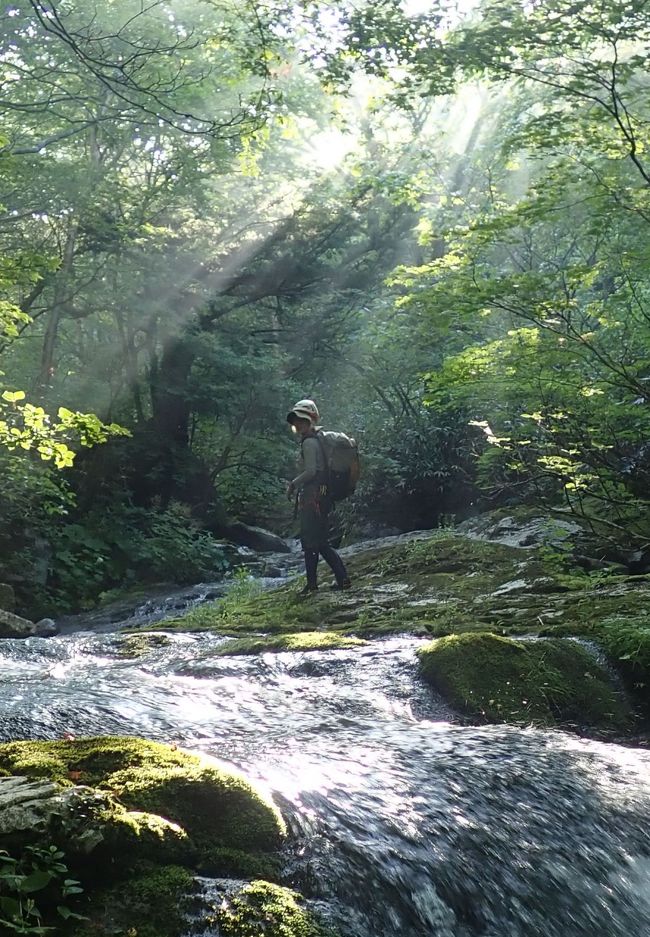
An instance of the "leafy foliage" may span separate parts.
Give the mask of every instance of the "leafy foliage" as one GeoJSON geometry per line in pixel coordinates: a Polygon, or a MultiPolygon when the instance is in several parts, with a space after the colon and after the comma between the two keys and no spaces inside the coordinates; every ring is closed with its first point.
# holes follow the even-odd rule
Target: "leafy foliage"
{"type": "Polygon", "coordinates": [[[46,847],[27,846],[20,857],[16,858],[5,851],[0,851],[0,924],[10,933],[29,935],[43,935],[57,932],[56,922],[85,919],[69,906],[69,900],[83,891],[76,880],[68,877],[68,869],[64,859],[64,853],[54,846],[46,847]]]}
{"type": "Polygon", "coordinates": [[[71,601],[92,606],[100,594],[114,586],[136,581],[188,583],[219,578],[229,566],[222,544],[197,527],[181,504],[173,503],[164,511],[130,507],[117,501],[100,507],[84,517],[83,523],[69,523],[55,531],[51,538],[52,548],[50,586],[59,604],[64,607],[71,601]]]}
{"type": "MultiPolygon", "coordinates": [[[[164,517],[174,503],[186,505],[198,529],[219,536],[231,516],[292,531],[282,480],[292,473],[292,449],[282,431],[287,405],[301,396],[317,397],[327,428],[348,431],[360,441],[366,471],[349,522],[358,534],[387,526],[427,527],[465,515],[479,506],[530,500],[564,505],[619,538],[630,535],[639,547],[650,538],[647,392],[649,333],[648,19],[644,4],[554,1],[486,0],[461,19],[451,3],[414,16],[400,0],[338,6],[335,34],[327,4],[256,9],[186,2],[167,17],[165,5],[54,3],[48,15],[39,3],[20,4],[0,17],[8,55],[0,68],[20,107],[2,104],[0,321],[4,374],[0,441],[12,447],[8,517],[13,539],[20,506],[34,491],[30,522],[50,540],[46,501],[71,531],[54,535],[56,556],[45,590],[70,603],[142,570],[170,568],[134,510],[164,517]],[[38,463],[70,469],[65,487],[38,463]],[[108,536],[96,504],[108,505],[114,531],[108,536]],[[109,436],[107,444],[72,461],[73,452],[109,436]],[[343,151],[335,172],[327,164],[339,145],[343,151]],[[131,538],[138,546],[129,551],[110,544],[131,538]],[[47,88],[57,86],[59,98],[50,108],[47,88]]],[[[207,539],[197,553],[178,533],[161,540],[181,545],[183,579],[206,569],[207,539]]]]}

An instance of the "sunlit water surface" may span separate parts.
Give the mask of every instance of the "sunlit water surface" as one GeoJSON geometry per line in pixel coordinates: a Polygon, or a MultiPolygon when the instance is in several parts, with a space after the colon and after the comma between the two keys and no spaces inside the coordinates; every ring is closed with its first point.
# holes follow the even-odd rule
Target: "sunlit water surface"
{"type": "Polygon", "coordinates": [[[49,639],[0,642],[1,738],[58,738],[64,734],[133,734],[206,752],[239,766],[273,792],[294,835],[286,856],[288,880],[314,899],[348,937],[646,937],[650,932],[650,752],[584,740],[570,735],[498,726],[476,728],[453,725],[444,706],[416,677],[417,639],[390,639],[370,647],[341,651],[271,654],[254,657],[216,657],[213,652],[225,639],[209,635],[170,635],[170,643],[132,661],[119,656],[117,636],[85,633],[49,639]]]}

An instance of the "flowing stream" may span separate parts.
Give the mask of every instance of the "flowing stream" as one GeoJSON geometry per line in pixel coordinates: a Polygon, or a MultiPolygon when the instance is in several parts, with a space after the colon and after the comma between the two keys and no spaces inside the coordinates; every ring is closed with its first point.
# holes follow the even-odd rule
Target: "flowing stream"
{"type": "Polygon", "coordinates": [[[288,880],[332,916],[346,937],[648,937],[650,930],[650,752],[585,740],[560,732],[455,725],[443,703],[418,681],[415,654],[418,638],[394,638],[352,650],[218,658],[213,652],[225,639],[210,635],[171,635],[168,645],[153,648],[136,660],[120,657],[118,636],[85,632],[55,638],[0,641],[1,738],[59,738],[64,734],[132,734],[210,753],[245,770],[273,792],[294,835],[286,856],[288,880]]]}

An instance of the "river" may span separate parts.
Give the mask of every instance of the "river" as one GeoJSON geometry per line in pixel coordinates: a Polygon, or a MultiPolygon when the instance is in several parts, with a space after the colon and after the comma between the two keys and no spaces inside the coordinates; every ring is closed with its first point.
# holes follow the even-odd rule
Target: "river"
{"type": "Polygon", "coordinates": [[[5,640],[0,643],[2,738],[57,738],[63,735],[132,734],[205,752],[238,766],[273,792],[294,835],[286,856],[288,880],[334,917],[345,937],[647,937],[650,932],[650,751],[582,739],[566,733],[501,726],[472,727],[457,725],[443,703],[418,680],[415,653],[419,638],[390,638],[366,647],[326,652],[266,654],[255,657],[216,657],[214,651],[225,639],[210,635],[171,635],[167,646],[153,648],[136,660],[120,657],[117,635],[83,632],[47,639],[5,640]]]}

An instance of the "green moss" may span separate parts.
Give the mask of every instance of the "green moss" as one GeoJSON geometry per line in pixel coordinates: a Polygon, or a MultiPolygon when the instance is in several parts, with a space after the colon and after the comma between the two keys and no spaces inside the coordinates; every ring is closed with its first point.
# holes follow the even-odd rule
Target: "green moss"
{"type": "Polygon", "coordinates": [[[115,772],[128,767],[170,767],[199,762],[199,757],[172,747],[136,738],[107,736],[53,741],[20,741],[0,744],[0,766],[12,774],[24,774],[31,777],[46,777],[64,784],[84,784],[90,786],[99,786],[115,772]]]}
{"type": "Polygon", "coordinates": [[[191,904],[191,895],[196,889],[193,876],[187,869],[173,865],[161,866],[144,866],[134,872],[129,879],[104,888],[86,897],[85,907],[81,910],[90,919],[85,923],[75,922],[62,932],[62,937],[98,937],[104,935],[114,937],[180,937],[188,931],[185,915],[191,904]]]}
{"type": "Polygon", "coordinates": [[[247,879],[245,880],[262,879],[272,882],[278,882],[281,876],[282,868],[280,861],[272,856],[262,853],[252,854],[238,850],[219,847],[210,847],[204,851],[198,865],[198,871],[205,876],[220,878],[247,879]]]}
{"type": "Polygon", "coordinates": [[[544,577],[547,590],[556,582],[540,557],[533,551],[470,539],[444,531],[421,541],[402,542],[362,552],[348,560],[354,589],[339,594],[325,587],[318,594],[304,599],[297,594],[302,583],[292,583],[267,593],[234,592],[225,600],[191,610],[185,617],[160,624],[161,630],[210,631],[233,636],[262,633],[274,635],[320,630],[371,637],[399,631],[421,633],[451,604],[464,609],[510,580],[520,578],[532,580],[544,577]],[[437,601],[437,609],[408,605],[425,597],[437,601]]]}
{"type": "Polygon", "coordinates": [[[155,633],[132,633],[120,637],[116,652],[118,656],[131,659],[135,659],[140,657],[159,647],[169,646],[170,640],[166,635],[155,633]]]}
{"type": "Polygon", "coordinates": [[[214,653],[219,656],[250,655],[271,652],[323,650],[342,648],[362,645],[366,643],[362,640],[336,632],[317,632],[311,631],[270,637],[248,638],[236,639],[218,648],[214,653]]]}
{"type": "Polygon", "coordinates": [[[289,889],[262,881],[255,881],[236,894],[226,899],[216,913],[216,921],[220,937],[258,937],[262,934],[266,937],[337,937],[332,929],[320,922],[314,914],[304,908],[299,895],[289,889]]]}
{"type": "Polygon", "coordinates": [[[252,850],[270,850],[278,847],[284,828],[281,818],[273,806],[262,798],[243,777],[207,763],[163,768],[130,768],[114,773],[108,782],[122,801],[130,807],[162,815],[182,826],[195,842],[252,850]]]}
{"type": "Polygon", "coordinates": [[[276,808],[241,775],[220,765],[212,759],[135,738],[100,737],[70,741],[13,742],[0,745],[0,768],[12,774],[51,778],[65,784],[84,784],[109,791],[130,810],[156,814],[180,826],[195,840],[213,837],[214,845],[245,849],[263,850],[276,848],[284,833],[284,824],[276,808]]]}
{"type": "Polygon", "coordinates": [[[575,723],[622,729],[629,724],[631,717],[629,709],[613,688],[606,672],[583,647],[573,641],[549,640],[522,642],[488,633],[451,635],[434,641],[419,652],[422,675],[455,706],[463,711],[491,722],[532,723],[542,725],[575,723]]]}
{"type": "MultiPolygon", "coordinates": [[[[171,862],[188,863],[195,857],[196,851],[186,831],[179,825],[156,814],[139,811],[130,811],[118,804],[117,809],[104,813],[104,839],[100,852],[112,860],[117,856],[123,857],[121,861],[127,866],[144,859],[160,862],[171,862]]],[[[97,856],[93,860],[97,865],[97,856]]]]}
{"type": "Polygon", "coordinates": [[[254,597],[246,596],[236,603],[215,602],[203,605],[192,610],[182,618],[160,623],[161,629],[188,631],[214,631],[226,635],[248,634],[261,632],[275,634],[282,632],[303,631],[315,628],[322,619],[323,602],[320,596],[305,601],[297,596],[298,586],[291,585],[254,597]]]}
{"type": "Polygon", "coordinates": [[[642,616],[614,617],[584,621],[577,625],[571,622],[566,622],[545,629],[544,634],[556,636],[579,633],[597,643],[624,678],[626,684],[644,708],[650,710],[650,694],[647,689],[650,685],[650,618],[647,613],[642,616]]]}

